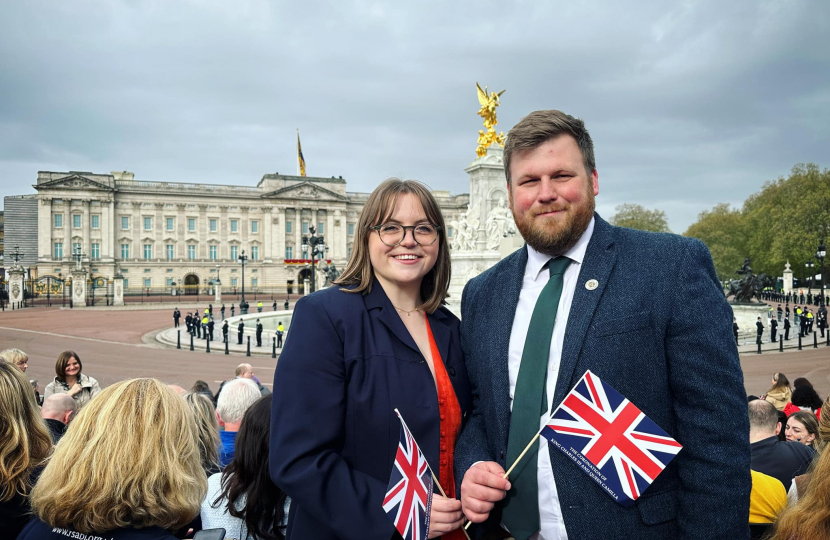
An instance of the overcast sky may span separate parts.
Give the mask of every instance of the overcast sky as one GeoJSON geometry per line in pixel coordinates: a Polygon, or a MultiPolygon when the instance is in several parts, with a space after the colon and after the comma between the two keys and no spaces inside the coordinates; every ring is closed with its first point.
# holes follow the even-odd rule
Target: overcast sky
{"type": "Polygon", "coordinates": [[[344,176],[350,191],[370,191],[388,175],[419,179],[434,189],[469,192],[466,168],[474,158],[479,119],[475,82],[504,92],[497,128],[506,132],[523,116],[535,109],[557,108],[584,119],[595,141],[600,187],[598,212],[610,218],[616,205],[629,202],[667,211],[672,231],[683,232],[702,211],[724,201],[738,205],[767,181],[787,174],[795,163],[810,162],[830,168],[830,4],[827,0],[619,1],[337,1],[25,1],[0,0],[0,195],[32,193],[38,170],[133,171],[139,180],[255,185],[264,173],[296,173],[296,131],[299,127],[309,176],[344,176]]]}

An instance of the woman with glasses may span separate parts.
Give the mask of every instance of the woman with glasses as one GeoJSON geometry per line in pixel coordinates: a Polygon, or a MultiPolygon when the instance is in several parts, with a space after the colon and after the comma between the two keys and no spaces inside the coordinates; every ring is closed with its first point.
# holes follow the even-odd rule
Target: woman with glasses
{"type": "Polygon", "coordinates": [[[300,299],[295,307],[291,329],[275,372],[271,426],[270,469],[273,480],[292,500],[287,538],[292,540],[323,539],[387,540],[395,536],[395,526],[384,509],[388,483],[398,455],[400,423],[393,410],[398,409],[448,497],[441,497],[436,486],[430,514],[429,538],[463,538],[461,509],[452,472],[454,443],[470,403],[470,389],[460,343],[458,319],[443,306],[450,280],[450,257],[443,217],[431,192],[420,182],[391,179],[381,184],[370,196],[359,219],[352,257],[336,285],[300,299]]]}

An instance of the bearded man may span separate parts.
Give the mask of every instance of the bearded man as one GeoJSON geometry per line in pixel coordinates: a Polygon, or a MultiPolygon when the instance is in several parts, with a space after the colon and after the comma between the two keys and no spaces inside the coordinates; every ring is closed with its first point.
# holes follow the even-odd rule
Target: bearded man
{"type": "Polygon", "coordinates": [[[474,407],[455,448],[455,478],[459,480],[463,512],[475,525],[470,530],[474,537],[506,537],[502,528],[517,540],[577,540],[597,538],[666,539],[689,538],[749,538],[748,510],[751,487],[747,405],[736,345],[730,333],[732,312],[723,295],[708,249],[698,240],[667,234],[649,233],[611,226],[594,212],[599,187],[592,140],[582,121],[559,111],[534,111],[509,132],[503,153],[510,209],[527,245],[468,283],[462,296],[462,344],[473,389],[474,407]],[[615,388],[684,447],[632,506],[618,505],[566,455],[541,437],[506,480],[501,477],[587,369],[615,388]]]}

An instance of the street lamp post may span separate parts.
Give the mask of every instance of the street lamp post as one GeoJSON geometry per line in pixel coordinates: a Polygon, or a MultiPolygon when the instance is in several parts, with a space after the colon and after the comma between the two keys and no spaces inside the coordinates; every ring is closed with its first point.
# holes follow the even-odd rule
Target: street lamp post
{"type": "Polygon", "coordinates": [[[247,311],[245,300],[245,278],[244,274],[245,270],[245,264],[249,257],[245,255],[244,249],[238,259],[242,266],[242,291],[240,307],[240,312],[246,315],[247,311]]]}
{"type": "Polygon", "coordinates": [[[317,258],[323,259],[326,249],[325,243],[323,235],[315,236],[315,227],[311,226],[309,228],[311,236],[302,236],[302,249],[304,257],[307,259],[309,248],[311,252],[311,292],[316,291],[316,279],[315,277],[316,263],[317,258]]]}
{"type": "Polygon", "coordinates": [[[821,283],[821,293],[820,291],[821,300],[820,304],[823,304],[824,299],[825,295],[824,290],[825,283],[823,267],[825,256],[826,258],[826,249],[824,243],[824,239],[821,239],[816,254],[816,259],[820,261],[821,283]]]}
{"type": "Polygon", "coordinates": [[[811,287],[814,275],[813,270],[814,266],[815,266],[814,262],[810,261],[804,264],[808,272],[807,276],[808,282],[808,294],[811,294],[811,287]]]}

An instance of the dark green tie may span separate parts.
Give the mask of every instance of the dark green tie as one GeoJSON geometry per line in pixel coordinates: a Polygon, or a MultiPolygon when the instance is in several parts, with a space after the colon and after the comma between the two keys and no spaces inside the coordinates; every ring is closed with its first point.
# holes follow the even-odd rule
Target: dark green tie
{"type": "MultiPolygon", "coordinates": [[[[511,465],[539,430],[541,415],[547,413],[546,382],[552,335],[557,309],[563,286],[563,275],[571,260],[563,256],[549,261],[546,265],[549,271],[549,280],[540,294],[533,310],[524,347],[514,395],[510,424],[506,466],[511,465]]],[[[506,498],[501,520],[516,540],[526,540],[541,528],[538,505],[537,465],[538,441],[525,455],[510,475],[511,488],[506,498]]]]}

